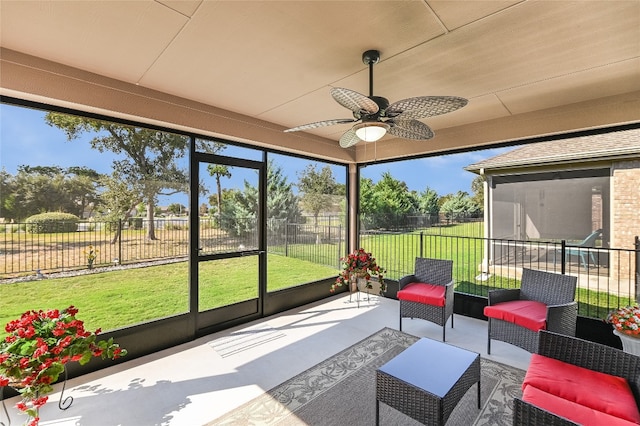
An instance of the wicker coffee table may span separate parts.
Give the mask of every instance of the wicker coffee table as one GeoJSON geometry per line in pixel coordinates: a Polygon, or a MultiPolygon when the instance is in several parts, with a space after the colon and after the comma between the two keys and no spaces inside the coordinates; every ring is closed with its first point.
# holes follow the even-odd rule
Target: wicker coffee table
{"type": "Polygon", "coordinates": [[[382,402],[424,424],[431,425],[444,425],[458,403],[471,386],[477,382],[478,409],[480,405],[480,354],[434,340],[422,338],[376,371],[376,424],[379,425],[379,404],[382,402]]]}

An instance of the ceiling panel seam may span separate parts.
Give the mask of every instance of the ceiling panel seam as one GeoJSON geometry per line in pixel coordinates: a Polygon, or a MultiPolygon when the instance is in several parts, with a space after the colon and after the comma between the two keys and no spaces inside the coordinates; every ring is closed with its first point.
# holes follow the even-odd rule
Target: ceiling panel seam
{"type": "Polygon", "coordinates": [[[603,68],[631,61],[640,59],[640,56],[636,56],[625,59],[611,62],[603,64],[585,68],[540,79],[531,81],[497,90],[476,95],[469,99],[477,98],[488,95],[497,94],[502,92],[506,92],[510,90],[531,86],[542,82],[546,82],[569,76],[577,75],[581,73],[603,68]]]}
{"type": "Polygon", "coordinates": [[[445,34],[450,32],[449,28],[447,27],[440,17],[431,6],[428,1],[429,0],[424,0],[424,3],[427,8],[439,24],[445,33],[445,34]]]}
{"type": "Polygon", "coordinates": [[[164,47],[151,63],[139,77],[135,83],[138,86],[143,78],[144,79],[147,74],[164,54],[168,48],[172,45],[179,35],[184,31],[187,26],[191,21],[191,18],[184,15],[170,8],[168,9],[173,11],[181,16],[185,17],[186,19],[184,23],[171,39],[164,47]]]}
{"type": "Polygon", "coordinates": [[[522,1],[506,7],[495,12],[489,14],[482,17],[469,22],[455,29],[458,30],[492,18],[496,16],[500,15],[515,8],[522,6],[531,0],[522,0],[522,1]]]}
{"type": "Polygon", "coordinates": [[[167,4],[163,3],[164,2],[157,0],[153,0],[157,3],[165,7],[170,10],[179,14],[189,19],[194,15],[200,7],[201,7],[202,3],[199,3],[194,12],[191,16],[188,15],[174,8],[167,4]]]}

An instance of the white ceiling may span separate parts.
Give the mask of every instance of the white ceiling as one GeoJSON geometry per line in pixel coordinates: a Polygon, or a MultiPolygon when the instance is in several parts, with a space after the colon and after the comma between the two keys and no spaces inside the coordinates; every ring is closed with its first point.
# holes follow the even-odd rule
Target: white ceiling
{"type": "MultiPolygon", "coordinates": [[[[63,1],[26,1],[0,0],[0,46],[90,72],[281,125],[286,128],[320,120],[351,117],[351,113],[333,101],[329,93],[330,87],[345,87],[368,95],[368,69],[360,57],[368,48],[381,50],[382,60],[374,69],[374,94],[388,98],[390,102],[414,96],[451,95],[469,98],[469,104],[459,111],[422,120],[436,131],[456,127],[626,94],[640,94],[640,1],[476,1],[452,0],[402,1],[220,1],[209,0],[63,1]]],[[[349,123],[314,130],[310,132],[336,141],[350,127],[349,123]]]]}

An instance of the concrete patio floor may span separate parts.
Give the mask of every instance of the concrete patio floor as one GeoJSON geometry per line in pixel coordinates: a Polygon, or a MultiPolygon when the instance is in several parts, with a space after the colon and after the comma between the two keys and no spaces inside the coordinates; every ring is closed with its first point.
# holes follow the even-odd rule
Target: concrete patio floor
{"type": "MultiPolygon", "coordinates": [[[[396,300],[373,296],[369,302],[361,300],[360,306],[345,293],[267,318],[203,337],[188,343],[69,380],[64,395],[75,398],[71,407],[64,411],[58,408],[61,384],[55,386],[56,391],[40,412],[42,426],[138,426],[165,425],[198,426],[211,421],[316,364],[385,327],[398,329],[399,304],[396,300]]],[[[499,341],[492,341],[492,355],[486,354],[487,322],[455,314],[454,329],[447,324],[447,343],[480,353],[482,357],[524,369],[529,365],[530,353],[499,341]]],[[[403,319],[403,331],[416,336],[441,340],[442,330],[439,326],[419,319],[403,319]]],[[[19,398],[12,398],[5,401],[13,425],[20,425],[27,419],[12,408],[19,398]]],[[[0,421],[8,426],[5,413],[0,409],[0,421]]]]}

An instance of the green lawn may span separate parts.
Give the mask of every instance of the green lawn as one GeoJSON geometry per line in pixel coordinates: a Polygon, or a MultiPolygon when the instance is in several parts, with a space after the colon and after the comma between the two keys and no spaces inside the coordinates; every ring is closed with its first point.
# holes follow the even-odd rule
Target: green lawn
{"type": "MultiPolygon", "coordinates": [[[[28,310],[35,309],[63,308],[74,304],[80,311],[79,317],[84,320],[89,329],[101,328],[107,330],[128,326],[188,311],[188,262],[180,262],[166,265],[97,273],[70,277],[0,285],[0,325],[28,310]]],[[[483,241],[471,238],[453,239],[424,232],[421,239],[419,233],[405,233],[368,235],[361,238],[361,245],[378,259],[378,263],[387,269],[386,279],[396,280],[413,270],[415,256],[421,256],[454,260],[454,278],[456,282],[456,291],[485,297],[490,289],[519,287],[519,280],[493,275],[485,282],[475,280],[483,255],[483,241]]],[[[257,257],[250,256],[200,263],[199,305],[201,310],[210,309],[257,297],[257,257]]],[[[319,251],[317,244],[289,246],[289,257],[269,252],[268,258],[268,292],[338,275],[337,268],[311,262],[312,253],[323,255],[327,263],[335,262],[330,255],[337,247],[328,246],[319,251]]],[[[578,289],[579,315],[595,318],[603,318],[610,308],[632,304],[632,300],[607,293],[578,289]]],[[[471,229],[463,225],[448,227],[446,234],[463,233],[471,229]]],[[[5,333],[0,330],[0,337],[5,333]]]]}
{"type": "MultiPolygon", "coordinates": [[[[105,272],[69,277],[0,285],[0,324],[4,325],[9,321],[19,317],[24,311],[55,308],[61,309],[73,305],[80,309],[79,318],[85,321],[86,327],[91,330],[99,327],[106,331],[164,317],[188,312],[188,262],[181,262],[165,265],[105,272]]],[[[257,267],[255,256],[201,263],[200,306],[208,309],[226,305],[257,296],[257,267]]],[[[296,259],[270,254],[268,266],[269,292],[294,285],[337,275],[336,269],[296,259]]],[[[2,328],[0,337],[6,335],[2,328]]]]}
{"type": "MultiPolygon", "coordinates": [[[[388,270],[387,277],[396,280],[414,268],[414,258],[420,256],[454,260],[454,269],[455,291],[485,297],[489,290],[501,288],[518,288],[521,282],[515,278],[492,274],[487,281],[479,281],[474,278],[480,274],[478,266],[482,262],[485,242],[481,239],[463,237],[476,231],[477,226],[468,226],[471,224],[461,224],[448,226],[446,231],[438,231],[436,227],[424,232],[421,241],[419,233],[374,234],[361,237],[361,245],[376,256],[380,264],[388,270]],[[449,238],[444,236],[456,235],[462,238],[449,238]]],[[[609,310],[622,306],[633,305],[634,299],[602,291],[594,291],[578,287],[576,299],[579,303],[579,315],[591,318],[605,318],[609,310]]]]}

